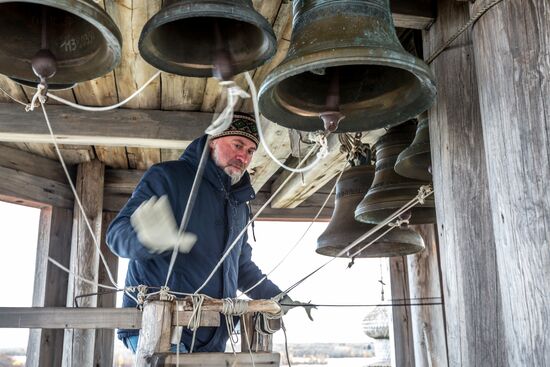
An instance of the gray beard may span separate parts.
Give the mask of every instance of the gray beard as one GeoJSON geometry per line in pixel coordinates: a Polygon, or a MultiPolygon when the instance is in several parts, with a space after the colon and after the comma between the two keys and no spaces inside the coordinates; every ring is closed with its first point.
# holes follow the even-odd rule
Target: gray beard
{"type": "Polygon", "coordinates": [[[221,167],[220,163],[219,162],[218,154],[216,149],[215,148],[212,152],[212,158],[217,166],[219,167],[230,177],[232,186],[238,183],[241,179],[244,174],[245,170],[241,173],[231,173],[229,167],[224,167],[226,168],[221,167]]]}

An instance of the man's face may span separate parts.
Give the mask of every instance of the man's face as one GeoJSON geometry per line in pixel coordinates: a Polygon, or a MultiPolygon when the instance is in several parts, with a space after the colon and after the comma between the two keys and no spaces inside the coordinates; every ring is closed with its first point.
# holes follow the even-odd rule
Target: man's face
{"type": "Polygon", "coordinates": [[[224,172],[230,176],[232,184],[238,183],[251,161],[253,155],[256,150],[256,145],[254,142],[247,138],[239,136],[224,136],[211,141],[210,146],[212,153],[212,158],[217,165],[224,170],[224,172]]]}

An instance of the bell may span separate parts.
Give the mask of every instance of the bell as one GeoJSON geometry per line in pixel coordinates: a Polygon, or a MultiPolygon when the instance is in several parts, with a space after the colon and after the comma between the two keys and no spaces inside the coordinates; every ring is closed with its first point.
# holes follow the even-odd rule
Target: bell
{"type": "MultiPolygon", "coordinates": [[[[352,167],[342,174],[336,188],[336,197],[334,213],[329,224],[323,234],[318,238],[316,252],[322,255],[335,256],[357,239],[376,225],[357,222],[354,218],[354,210],[366,193],[373,180],[374,174],[374,168],[371,164],[352,167]]],[[[424,242],[421,236],[410,228],[403,229],[396,227],[355,256],[359,258],[372,257],[386,257],[408,255],[424,250],[424,242]]],[[[368,243],[381,234],[384,229],[380,230],[357,245],[346,253],[339,255],[343,257],[349,257],[368,243]]]]}
{"type": "Polygon", "coordinates": [[[417,128],[415,137],[411,145],[400,153],[394,168],[396,173],[402,176],[424,181],[432,181],[431,166],[431,159],[429,135],[429,126],[427,113],[423,113],[418,118],[417,128]]]}
{"type": "Polygon", "coordinates": [[[434,100],[436,92],[433,74],[425,63],[404,50],[398,40],[387,0],[294,0],[293,5],[294,14],[292,36],[288,53],[284,61],[267,76],[260,88],[259,97],[260,110],[268,119],[289,128],[305,131],[322,130],[341,120],[334,132],[357,132],[393,126],[411,118],[426,110],[434,100]],[[328,113],[342,114],[329,123],[322,119],[328,113]]]}
{"type": "Polygon", "coordinates": [[[0,0],[0,73],[14,79],[32,82],[41,80],[39,75],[53,85],[70,85],[99,77],[113,70],[120,60],[122,37],[117,26],[106,12],[92,0],[28,0],[22,1],[0,0]]]}
{"type": "MultiPolygon", "coordinates": [[[[415,132],[414,120],[410,120],[399,126],[390,129],[375,145],[376,154],[376,170],[374,180],[368,192],[355,211],[355,220],[367,223],[380,223],[406,204],[417,195],[420,187],[429,183],[416,179],[407,178],[399,175],[393,170],[399,153],[409,145],[413,139],[415,132]]],[[[425,199],[424,204],[418,204],[409,210],[411,217],[409,222],[413,224],[435,223],[435,204],[433,194],[425,199]]]]}
{"type": "Polygon", "coordinates": [[[223,80],[242,72],[256,68],[272,57],[276,50],[277,41],[271,26],[264,17],[255,10],[251,0],[165,0],[163,8],[148,21],[142,31],[139,42],[139,50],[142,57],[149,63],[160,70],[175,74],[196,77],[206,77],[215,76],[223,80]]]}

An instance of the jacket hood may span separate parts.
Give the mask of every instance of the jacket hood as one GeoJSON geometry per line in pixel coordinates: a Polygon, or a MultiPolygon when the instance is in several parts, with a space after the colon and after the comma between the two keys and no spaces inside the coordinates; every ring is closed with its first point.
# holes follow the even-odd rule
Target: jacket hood
{"type": "MultiPolygon", "coordinates": [[[[246,202],[255,199],[255,193],[251,185],[250,177],[248,172],[245,172],[240,181],[236,185],[231,185],[231,178],[219,167],[216,164],[211,157],[210,150],[209,151],[203,177],[219,190],[227,193],[235,200],[239,202],[246,202]]],[[[196,173],[208,136],[207,135],[203,135],[192,142],[186,149],[179,159],[180,160],[187,162],[193,167],[196,173]]]]}

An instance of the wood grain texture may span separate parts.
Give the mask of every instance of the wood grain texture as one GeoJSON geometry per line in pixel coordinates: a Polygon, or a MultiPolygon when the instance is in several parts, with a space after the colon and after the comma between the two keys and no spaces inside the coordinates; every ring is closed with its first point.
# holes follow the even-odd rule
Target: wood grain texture
{"type": "MultiPolygon", "coordinates": [[[[97,160],[79,165],[75,186],[96,239],[101,240],[102,214],[104,177],[104,165],[97,160]]],[[[94,282],[98,282],[99,260],[99,251],[84,220],[83,214],[75,203],[73,226],[73,237],[71,247],[71,259],[70,270],[81,277],[94,282]]],[[[86,366],[92,365],[94,360],[95,330],[70,329],[65,331],[63,366],[67,367],[79,365],[86,366]]],[[[69,281],[67,300],[67,307],[75,307],[75,296],[97,292],[97,286],[86,283],[79,279],[71,277],[69,281]]],[[[78,302],[78,307],[95,307],[97,303],[97,296],[81,298],[78,302]]]]}
{"type": "MultiPolygon", "coordinates": [[[[392,307],[393,327],[393,333],[389,334],[394,336],[389,338],[393,340],[395,354],[395,365],[402,367],[415,367],[414,344],[412,324],[411,306],[392,307]]],[[[408,273],[407,256],[397,256],[389,258],[390,281],[391,291],[391,299],[410,299],[410,283],[408,273]]]]}
{"type": "MultiPolygon", "coordinates": [[[[411,320],[414,344],[414,351],[415,365],[419,367],[428,366],[438,366],[443,367],[448,366],[445,324],[445,317],[443,305],[431,305],[411,307],[411,320]]],[[[438,248],[436,228],[434,224],[410,226],[423,237],[426,248],[418,254],[406,256],[410,289],[409,294],[412,299],[430,298],[426,301],[438,302],[444,298],[438,299],[432,297],[442,297],[438,248]]]]}
{"type": "MultiPolygon", "coordinates": [[[[498,282],[499,272],[496,262],[496,247],[493,231],[485,150],[491,147],[483,142],[476,75],[470,36],[467,31],[449,48],[440,55],[431,65],[439,87],[436,103],[429,112],[430,134],[434,185],[446,316],[449,366],[506,366],[506,350],[502,344],[504,338],[500,287],[498,282]]],[[[442,0],[438,2],[439,19],[425,35],[424,55],[430,55],[461,26],[469,19],[467,4],[461,2],[442,0]]]]}
{"type": "MultiPolygon", "coordinates": [[[[68,268],[69,267],[73,210],[53,207],[41,209],[40,218],[35,270],[33,297],[32,307],[58,307],[66,305],[68,274],[48,261],[49,256],[68,268]]],[[[63,338],[64,334],[63,330],[43,329],[31,329],[28,342],[26,366],[31,367],[55,367],[61,365],[63,350],[63,338]]]]}
{"type": "MultiPolygon", "coordinates": [[[[481,116],[489,181],[490,199],[496,246],[496,258],[501,292],[505,339],[501,339],[501,348],[507,351],[507,361],[509,366],[550,366],[550,196],[547,191],[550,179],[550,3],[546,0],[510,0],[501,2],[483,16],[473,28],[472,35],[479,89],[481,116]]],[[[472,9],[472,14],[489,2],[484,0],[476,2],[472,9]]]]}
{"type": "MultiPolygon", "coordinates": [[[[94,358],[93,366],[98,367],[112,367],[113,363],[115,336],[115,330],[111,329],[97,329],[95,337],[94,358]]],[[[117,255],[113,254],[106,243],[106,235],[107,229],[112,220],[115,218],[116,214],[111,212],[103,212],[102,217],[101,244],[101,251],[106,261],[108,267],[115,280],[122,285],[124,280],[118,281],[117,276],[119,259],[117,255]]],[[[99,296],[97,303],[97,308],[111,308],[116,307],[116,293],[112,293],[99,296]]],[[[98,274],[98,280],[99,284],[112,285],[108,273],[104,264],[100,262],[98,274]]]]}
{"type": "MultiPolygon", "coordinates": [[[[235,355],[231,353],[212,353],[201,353],[183,354],[179,356],[179,367],[207,367],[230,366],[248,367],[259,366],[280,366],[280,353],[253,353],[254,362],[249,353],[238,353],[235,355]]],[[[163,366],[175,366],[178,360],[175,354],[157,354],[152,358],[150,366],[160,367],[163,366]]]]}
{"type": "Polygon", "coordinates": [[[170,347],[170,336],[172,313],[173,303],[166,301],[153,301],[145,304],[143,310],[143,326],[140,330],[135,362],[135,367],[143,367],[150,366],[150,358],[156,353],[165,353],[169,351],[170,347]]]}
{"type": "MultiPolygon", "coordinates": [[[[134,110],[122,109],[96,114],[75,110],[64,106],[49,106],[48,111],[52,128],[59,142],[64,144],[121,146],[163,148],[174,148],[178,149],[187,146],[189,142],[202,135],[212,119],[212,114],[201,112],[146,110],[134,110]]],[[[51,138],[42,114],[37,113],[24,113],[15,104],[0,104],[0,141],[32,143],[51,143],[51,138]]]]}
{"type": "MultiPolygon", "coordinates": [[[[122,55],[120,64],[115,70],[116,80],[116,84],[119,100],[124,100],[138,89],[158,71],[155,68],[147,63],[139,54],[138,43],[142,28],[149,19],[161,9],[161,0],[134,1],[132,0],[105,0],[105,7],[108,14],[111,16],[123,35],[122,55]]],[[[161,78],[157,78],[141,93],[125,105],[126,108],[157,109],[161,108],[161,78]]]]}

